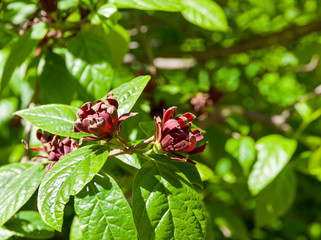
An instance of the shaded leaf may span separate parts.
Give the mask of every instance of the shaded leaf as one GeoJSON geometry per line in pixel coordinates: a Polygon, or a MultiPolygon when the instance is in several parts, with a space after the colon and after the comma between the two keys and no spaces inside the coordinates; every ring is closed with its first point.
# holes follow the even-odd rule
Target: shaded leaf
{"type": "Polygon", "coordinates": [[[16,233],[16,235],[27,238],[38,239],[48,239],[54,236],[54,230],[49,226],[43,222],[39,213],[35,211],[23,211],[19,212],[11,219],[5,225],[7,229],[16,233]]]}
{"type": "MultiPolygon", "coordinates": [[[[125,28],[124,28],[120,25],[115,25],[106,36],[105,38],[110,48],[110,50],[114,66],[118,66],[123,63],[123,60],[128,51],[129,48],[130,38],[129,34],[125,28]]],[[[100,97],[104,95],[99,96],[100,97]]]]}
{"type": "Polygon", "coordinates": [[[73,130],[74,125],[73,125],[77,118],[76,115],[78,108],[66,105],[58,104],[49,104],[40,106],[30,109],[26,109],[15,112],[15,114],[20,116],[25,119],[31,123],[35,126],[54,134],[66,137],[69,136],[73,138],[80,138],[86,136],[91,136],[87,133],[74,133],[73,130]]]}
{"type": "Polygon", "coordinates": [[[45,59],[45,64],[39,80],[40,86],[40,90],[39,94],[41,99],[43,103],[66,103],[66,104],[70,103],[73,98],[75,91],[75,86],[66,68],[64,59],[60,56],[54,53],[48,52],[45,59]]]}
{"type": "Polygon", "coordinates": [[[9,57],[7,59],[3,72],[0,84],[0,94],[4,88],[8,84],[15,69],[21,65],[30,55],[34,49],[47,32],[47,29],[44,22],[40,22],[31,27],[29,30],[24,33],[12,47],[9,57]]]}
{"type": "Polygon", "coordinates": [[[258,152],[258,157],[249,176],[248,183],[249,189],[253,195],[256,195],[270,183],[279,173],[286,165],[292,156],[296,149],[297,143],[295,140],[286,138],[279,135],[268,135],[258,140],[256,144],[256,148],[258,152]]]}
{"type": "Polygon", "coordinates": [[[183,10],[183,6],[180,0],[113,0],[115,1],[111,1],[119,8],[132,8],[144,10],[153,10],[166,11],[175,12],[183,10]]]}
{"type": "Polygon", "coordinates": [[[135,222],[140,239],[200,239],[204,239],[205,235],[206,221],[201,202],[198,195],[184,175],[176,167],[156,161],[148,161],[137,173],[134,181],[133,192],[133,212],[135,222]]]}
{"type": "Polygon", "coordinates": [[[209,0],[185,0],[181,2],[184,4],[184,10],[181,12],[184,18],[194,24],[206,29],[212,30],[227,31],[228,27],[225,15],[223,11],[220,6],[213,1],[209,0]]]}
{"type": "Polygon", "coordinates": [[[242,218],[235,212],[227,208],[220,204],[209,204],[208,203],[207,208],[211,215],[215,224],[221,229],[227,229],[230,233],[232,239],[236,239],[245,240],[249,239],[249,237],[247,229],[245,224],[242,218]]]}
{"type": "Polygon", "coordinates": [[[142,131],[149,137],[155,135],[156,135],[156,126],[154,121],[149,121],[147,122],[139,122],[139,126],[142,131]]]}
{"type": "Polygon", "coordinates": [[[295,175],[291,168],[287,167],[273,180],[273,182],[261,192],[257,199],[257,204],[255,210],[255,222],[258,227],[261,227],[269,223],[277,218],[281,216],[289,209],[293,202],[295,197],[296,187],[296,180],[295,175]]]}
{"type": "Polygon", "coordinates": [[[147,75],[145,76],[141,76],[137,77],[131,81],[123,84],[117,88],[112,90],[113,93],[115,98],[118,102],[119,103],[118,114],[120,116],[125,113],[129,112],[135,104],[144,89],[149,81],[151,77],[147,75]]]}
{"type": "MultiPolygon", "coordinates": [[[[160,161],[167,164],[175,166],[179,171],[183,173],[193,186],[197,186],[197,187],[202,189],[203,187],[203,183],[201,179],[200,175],[195,165],[192,165],[188,163],[184,162],[179,162],[168,159],[166,156],[162,155],[158,155],[154,154],[156,155],[151,155],[152,158],[156,160],[160,161]]],[[[197,162],[196,166],[198,164],[197,162]]]]}
{"type": "Polygon", "coordinates": [[[131,209],[121,190],[115,181],[106,173],[100,172],[95,176],[91,182],[87,184],[83,190],[75,197],[75,210],[80,218],[80,227],[86,240],[92,240],[97,239],[101,240],[108,239],[137,239],[137,235],[135,227],[131,209]]]}
{"type": "Polygon", "coordinates": [[[62,157],[47,173],[40,186],[38,196],[38,209],[44,221],[55,229],[61,232],[65,204],[68,202],[71,195],[75,196],[87,183],[91,181],[93,177],[97,174],[104,164],[108,156],[108,152],[106,147],[99,145],[89,145],[74,151],[62,157]]]}
{"type": "Polygon", "coordinates": [[[17,164],[12,164],[0,168],[0,172],[2,176],[8,178],[5,183],[0,189],[0,210],[0,226],[2,225],[12,217],[29,199],[37,189],[45,173],[44,164],[38,164],[34,165],[30,164],[20,164],[24,166],[19,168],[17,164]]]}

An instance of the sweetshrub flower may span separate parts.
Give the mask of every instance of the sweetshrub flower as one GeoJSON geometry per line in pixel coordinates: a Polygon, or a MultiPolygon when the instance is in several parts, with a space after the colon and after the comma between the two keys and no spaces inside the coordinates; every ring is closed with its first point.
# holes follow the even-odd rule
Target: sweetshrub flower
{"type": "MultiPolygon", "coordinates": [[[[60,137],[56,135],[53,135],[49,133],[44,131],[38,130],[36,135],[38,139],[42,144],[44,146],[37,148],[30,148],[30,150],[33,150],[45,152],[48,154],[48,160],[52,163],[48,165],[47,164],[46,171],[47,171],[63,156],[73,151],[74,150],[80,148],[75,140],[68,137],[61,141],[60,137]]],[[[41,158],[41,156],[37,156],[36,158],[41,158]]]]}
{"type": "Polygon", "coordinates": [[[118,102],[114,98],[112,93],[108,93],[106,99],[107,103],[100,100],[95,101],[95,106],[90,102],[85,103],[77,112],[77,119],[74,125],[74,132],[84,132],[92,134],[97,137],[85,137],[84,140],[101,140],[105,139],[110,140],[114,137],[114,134],[120,132],[120,123],[126,119],[137,114],[138,113],[128,113],[118,117],[117,108],[118,110],[118,102]]]}
{"type": "Polygon", "coordinates": [[[164,108],[163,119],[163,124],[160,117],[156,117],[154,118],[156,125],[156,148],[161,151],[168,153],[175,155],[177,157],[170,157],[168,156],[171,160],[178,161],[188,162],[192,164],[196,164],[188,158],[188,155],[194,155],[205,151],[206,143],[204,145],[197,147],[197,143],[203,139],[202,133],[199,129],[191,130],[191,121],[196,117],[190,113],[186,113],[180,116],[171,118],[172,113],[175,117],[176,107],[172,107],[166,110],[164,108]],[[177,153],[186,153],[185,157],[177,153]]]}

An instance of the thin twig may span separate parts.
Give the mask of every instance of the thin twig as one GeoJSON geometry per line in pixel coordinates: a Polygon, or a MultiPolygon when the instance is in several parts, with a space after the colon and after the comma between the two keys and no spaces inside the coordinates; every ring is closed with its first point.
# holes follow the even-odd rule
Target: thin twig
{"type": "Polygon", "coordinates": [[[108,158],[111,158],[119,155],[126,154],[133,154],[135,152],[134,150],[138,149],[154,142],[155,138],[155,136],[153,136],[148,139],[144,140],[144,141],[137,144],[129,147],[130,148],[120,149],[115,149],[110,152],[108,158]]]}

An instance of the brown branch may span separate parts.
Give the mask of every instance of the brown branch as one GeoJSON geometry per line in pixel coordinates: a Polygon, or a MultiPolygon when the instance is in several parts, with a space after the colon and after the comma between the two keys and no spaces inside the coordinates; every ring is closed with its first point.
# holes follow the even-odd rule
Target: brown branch
{"type": "Polygon", "coordinates": [[[286,45],[301,38],[302,37],[312,32],[321,31],[321,20],[320,20],[301,26],[293,26],[280,32],[275,33],[265,36],[261,36],[242,41],[228,48],[220,47],[215,48],[207,49],[203,52],[196,51],[184,52],[173,52],[160,55],[156,57],[174,57],[191,56],[199,60],[205,60],[211,58],[222,58],[232,55],[230,54],[245,52],[249,50],[257,49],[267,47],[278,44],[279,45],[286,45]]]}

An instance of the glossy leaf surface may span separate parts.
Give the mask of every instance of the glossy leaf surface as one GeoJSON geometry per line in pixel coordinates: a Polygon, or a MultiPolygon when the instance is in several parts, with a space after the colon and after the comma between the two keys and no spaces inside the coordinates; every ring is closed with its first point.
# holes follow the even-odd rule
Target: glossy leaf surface
{"type": "Polygon", "coordinates": [[[180,11],[183,9],[183,5],[182,5],[180,0],[114,0],[113,2],[115,3],[117,7],[122,8],[132,8],[144,10],[150,10],[169,11],[174,11],[172,12],[180,11]]]}
{"type": "Polygon", "coordinates": [[[129,112],[133,107],[144,89],[149,81],[151,77],[147,75],[145,76],[140,76],[127,83],[123,84],[115,89],[112,90],[113,93],[115,98],[118,102],[119,103],[118,114],[120,116],[125,113],[129,112]]]}
{"type": "Polygon", "coordinates": [[[133,193],[133,212],[135,222],[140,239],[204,239],[205,235],[206,222],[203,209],[198,194],[193,188],[191,184],[184,175],[176,167],[156,161],[149,161],[139,170],[134,180],[133,193]]]}
{"type": "Polygon", "coordinates": [[[228,27],[225,15],[223,11],[220,6],[213,1],[209,0],[184,0],[183,2],[185,9],[181,12],[184,18],[194,24],[206,29],[211,30],[227,31],[228,27]]]}
{"type": "Polygon", "coordinates": [[[107,174],[102,171],[95,176],[91,182],[87,184],[83,190],[75,197],[75,212],[79,215],[80,221],[79,223],[85,239],[92,240],[131,239],[137,239],[137,235],[135,227],[131,209],[121,190],[115,181],[107,174]]]}
{"type": "Polygon", "coordinates": [[[55,229],[61,232],[65,204],[68,202],[71,195],[75,196],[87,183],[91,181],[93,177],[97,174],[104,164],[107,158],[109,153],[105,147],[100,145],[89,145],[76,150],[62,157],[47,173],[40,186],[38,196],[38,209],[44,221],[55,229]]]}
{"type": "Polygon", "coordinates": [[[84,90],[83,92],[81,88],[78,90],[89,99],[93,97],[97,99],[106,94],[110,88],[113,75],[113,70],[111,66],[112,61],[110,48],[102,32],[94,28],[92,28],[81,32],[70,41],[68,49],[66,53],[66,62],[67,68],[72,76],[74,76],[84,90]]]}
{"type": "Polygon", "coordinates": [[[2,176],[8,178],[5,183],[1,185],[0,192],[0,210],[0,226],[2,225],[12,217],[29,199],[38,187],[45,173],[44,165],[40,164],[33,165],[31,164],[20,164],[23,166],[19,166],[16,164],[8,165],[0,168],[0,172],[2,176]]]}
{"type": "Polygon", "coordinates": [[[258,152],[257,160],[254,165],[252,170],[249,176],[248,185],[249,189],[253,195],[256,195],[270,183],[279,173],[286,165],[292,156],[296,148],[297,144],[295,140],[286,138],[279,135],[268,135],[258,140],[256,144],[256,148],[258,152]]]}
{"type": "Polygon", "coordinates": [[[73,130],[74,125],[73,125],[76,120],[76,115],[78,108],[66,105],[58,104],[47,104],[49,105],[44,105],[36,107],[32,109],[28,109],[20,110],[14,114],[18,115],[22,117],[31,123],[35,126],[54,134],[67,137],[68,136],[75,138],[79,138],[90,135],[86,133],[74,133],[73,130]]]}

